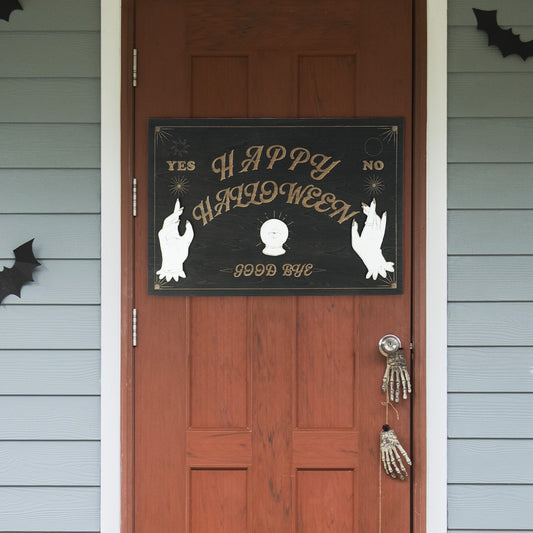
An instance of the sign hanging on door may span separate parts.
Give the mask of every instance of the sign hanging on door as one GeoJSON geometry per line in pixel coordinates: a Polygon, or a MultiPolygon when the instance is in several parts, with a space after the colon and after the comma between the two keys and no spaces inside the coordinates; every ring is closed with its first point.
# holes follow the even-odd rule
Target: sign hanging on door
{"type": "Polygon", "coordinates": [[[148,292],[153,295],[247,295],[400,294],[402,290],[402,261],[403,120],[381,119],[149,119],[148,292]]]}

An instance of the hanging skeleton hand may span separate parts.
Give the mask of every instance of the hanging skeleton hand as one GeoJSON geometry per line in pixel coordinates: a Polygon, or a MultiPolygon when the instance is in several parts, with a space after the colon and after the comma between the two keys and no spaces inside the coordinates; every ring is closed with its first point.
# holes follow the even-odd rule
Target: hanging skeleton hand
{"type": "Polygon", "coordinates": [[[407,393],[411,393],[411,383],[405,359],[403,353],[399,350],[386,354],[387,362],[386,369],[383,377],[382,390],[385,393],[387,389],[387,384],[389,384],[389,396],[391,401],[399,402],[400,387],[403,391],[403,399],[407,399],[407,393]]]}
{"type": "Polygon", "coordinates": [[[408,465],[412,465],[412,463],[406,452],[400,443],[393,429],[391,429],[389,425],[383,425],[380,437],[381,459],[385,472],[393,478],[397,478],[398,475],[402,481],[409,475],[402,461],[402,455],[408,465]]]}

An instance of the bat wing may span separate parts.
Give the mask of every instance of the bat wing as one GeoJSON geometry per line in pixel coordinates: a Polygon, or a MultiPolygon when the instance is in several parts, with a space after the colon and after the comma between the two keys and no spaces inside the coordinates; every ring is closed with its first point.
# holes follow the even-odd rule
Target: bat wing
{"type": "Polygon", "coordinates": [[[8,21],[13,10],[18,10],[24,10],[23,9],[18,0],[5,0],[0,3],[0,19],[8,21]]]}
{"type": "Polygon", "coordinates": [[[533,56],[533,41],[523,42],[518,35],[513,33],[512,29],[503,30],[497,22],[497,10],[490,10],[488,11],[472,8],[478,23],[477,28],[486,32],[488,36],[489,45],[494,45],[498,47],[504,57],[513,54],[517,54],[525,61],[528,57],[533,56]]]}
{"type": "Polygon", "coordinates": [[[13,267],[9,268],[4,268],[0,273],[0,304],[9,294],[14,294],[19,297],[22,286],[27,283],[33,281],[33,272],[40,264],[35,257],[32,249],[33,239],[14,249],[15,259],[15,263],[13,267]]]}

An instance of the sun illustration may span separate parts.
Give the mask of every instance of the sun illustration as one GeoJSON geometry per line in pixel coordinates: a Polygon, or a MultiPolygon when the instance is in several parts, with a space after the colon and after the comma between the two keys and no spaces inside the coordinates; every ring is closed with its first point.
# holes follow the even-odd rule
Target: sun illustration
{"type": "Polygon", "coordinates": [[[389,273],[388,272],[386,278],[381,280],[383,285],[392,288],[390,289],[394,289],[398,288],[398,285],[397,280],[395,275],[394,277],[389,273]]]}
{"type": "Polygon", "coordinates": [[[364,178],[364,190],[371,195],[374,196],[380,195],[384,191],[385,187],[384,180],[379,176],[371,175],[364,178]]]}
{"type": "Polygon", "coordinates": [[[186,139],[178,138],[173,144],[171,147],[171,152],[175,155],[179,157],[181,157],[185,156],[188,152],[190,148],[190,146],[187,141],[186,139]]]}
{"type": "Polygon", "coordinates": [[[177,175],[172,177],[170,181],[169,188],[172,193],[179,197],[184,196],[188,192],[189,188],[189,181],[186,177],[181,175],[177,175]]]}
{"type": "Polygon", "coordinates": [[[167,128],[160,126],[156,126],[155,129],[155,135],[158,143],[160,142],[164,144],[165,144],[172,139],[172,135],[169,133],[168,128],[167,128]]]}
{"type": "Polygon", "coordinates": [[[389,143],[392,141],[396,141],[396,140],[398,133],[398,128],[397,124],[392,126],[379,128],[382,130],[381,136],[383,137],[385,141],[389,143]]]}

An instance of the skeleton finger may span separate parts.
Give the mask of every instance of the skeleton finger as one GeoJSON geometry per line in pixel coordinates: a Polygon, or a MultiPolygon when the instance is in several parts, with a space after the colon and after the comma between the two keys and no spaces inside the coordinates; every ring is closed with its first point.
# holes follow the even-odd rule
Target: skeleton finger
{"type": "Polygon", "coordinates": [[[382,387],[382,391],[385,392],[387,388],[387,383],[389,378],[390,366],[387,364],[383,378],[382,387]]]}
{"type": "Polygon", "coordinates": [[[390,401],[394,401],[394,388],[395,376],[395,372],[394,368],[391,368],[390,373],[389,393],[390,401]]]}
{"type": "Polygon", "coordinates": [[[399,402],[399,398],[401,385],[401,380],[400,375],[401,377],[401,372],[398,370],[396,370],[395,375],[396,387],[395,398],[395,402],[397,403],[399,402]]]}
{"type": "Polygon", "coordinates": [[[398,464],[401,470],[401,474],[400,475],[401,479],[403,479],[408,476],[407,470],[405,468],[401,459],[400,455],[397,450],[394,446],[393,451],[395,456],[398,464]]]}
{"type": "Polygon", "coordinates": [[[407,385],[407,390],[410,394],[412,392],[411,387],[411,383],[409,374],[406,369],[404,372],[405,374],[405,378],[407,385]]]}
{"type": "Polygon", "coordinates": [[[396,478],[396,474],[394,469],[393,469],[391,461],[390,450],[385,450],[385,454],[386,464],[387,465],[386,470],[385,468],[387,474],[394,478],[396,478]]]}
{"type": "Polygon", "coordinates": [[[400,373],[402,385],[403,393],[403,399],[407,399],[407,389],[406,372],[402,370],[400,373]]]}
{"type": "Polygon", "coordinates": [[[405,459],[407,463],[407,464],[412,465],[412,461],[411,460],[407,454],[405,450],[399,442],[398,441],[397,447],[400,452],[405,459]]]}
{"type": "Polygon", "coordinates": [[[391,374],[390,402],[395,401],[397,404],[399,400],[399,395],[400,379],[398,369],[393,367],[390,374],[391,374]]]}
{"type": "MultiPolygon", "coordinates": [[[[403,476],[401,471],[396,461],[395,453],[395,449],[396,448],[392,447],[390,448],[388,454],[389,452],[390,459],[395,471],[402,480],[403,476]]],[[[400,463],[401,465],[401,460],[400,463]]],[[[403,469],[403,464],[402,467],[403,469]]]]}
{"type": "Polygon", "coordinates": [[[389,469],[387,464],[386,453],[385,449],[382,448],[381,453],[381,461],[384,469],[388,476],[389,475],[390,475],[389,469]]]}

